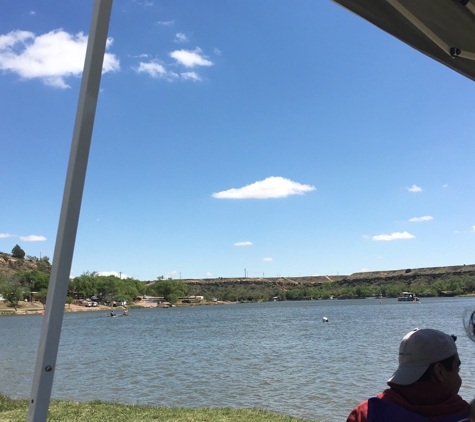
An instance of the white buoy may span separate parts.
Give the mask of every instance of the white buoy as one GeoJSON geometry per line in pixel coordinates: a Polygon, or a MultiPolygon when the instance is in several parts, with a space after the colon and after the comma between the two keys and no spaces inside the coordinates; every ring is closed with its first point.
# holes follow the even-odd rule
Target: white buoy
{"type": "Polygon", "coordinates": [[[328,318],[327,317],[323,317],[322,321],[325,323],[328,322],[328,318]]]}

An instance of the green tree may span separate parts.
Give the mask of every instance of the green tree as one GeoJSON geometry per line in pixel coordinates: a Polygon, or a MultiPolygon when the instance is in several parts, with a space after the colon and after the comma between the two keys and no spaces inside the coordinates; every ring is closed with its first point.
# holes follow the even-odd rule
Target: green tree
{"type": "Polygon", "coordinates": [[[71,296],[67,296],[66,299],[66,304],[68,304],[69,309],[70,307],[70,306],[73,302],[74,304],[74,300],[71,296]]]}
{"type": "Polygon", "coordinates": [[[162,296],[171,303],[175,303],[179,297],[183,297],[187,296],[189,290],[189,286],[185,283],[176,280],[172,280],[159,280],[152,286],[149,288],[158,296],[162,296]]]}
{"type": "Polygon", "coordinates": [[[85,272],[80,276],[73,279],[69,284],[70,290],[74,291],[77,294],[82,295],[85,297],[89,297],[97,293],[97,284],[98,278],[95,273],[85,272]]]}
{"type": "Polygon", "coordinates": [[[48,289],[49,283],[49,275],[41,272],[39,271],[34,271],[34,278],[32,287],[33,291],[39,291],[43,289],[48,289]]]}
{"type": "Polygon", "coordinates": [[[12,250],[12,255],[13,257],[23,259],[25,256],[25,252],[17,243],[14,248],[12,250]]]}
{"type": "Polygon", "coordinates": [[[43,308],[44,308],[46,303],[47,297],[47,289],[42,289],[36,294],[36,298],[43,304],[43,308]]]}
{"type": "Polygon", "coordinates": [[[471,293],[475,291],[475,277],[471,276],[465,276],[464,278],[465,290],[467,293],[471,293]]]}
{"type": "Polygon", "coordinates": [[[101,276],[97,277],[97,292],[101,298],[105,299],[109,295],[113,298],[118,294],[119,288],[120,279],[113,275],[108,276],[101,276]]]}
{"type": "Polygon", "coordinates": [[[28,287],[30,291],[34,292],[38,292],[42,289],[47,289],[49,284],[49,275],[43,272],[36,270],[31,271],[17,271],[15,274],[15,278],[19,281],[22,286],[28,287]]]}
{"type": "Polygon", "coordinates": [[[17,311],[17,306],[20,301],[23,300],[23,291],[24,289],[18,281],[10,280],[4,280],[0,282],[0,293],[17,311]]]}
{"type": "Polygon", "coordinates": [[[117,289],[117,293],[115,297],[117,301],[125,301],[130,304],[139,295],[139,291],[136,287],[134,281],[131,279],[119,279],[117,289]]]}

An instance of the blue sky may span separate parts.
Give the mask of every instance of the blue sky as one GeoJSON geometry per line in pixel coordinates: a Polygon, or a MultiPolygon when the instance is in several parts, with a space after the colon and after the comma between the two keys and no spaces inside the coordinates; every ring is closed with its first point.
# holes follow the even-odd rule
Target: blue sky
{"type": "MultiPolygon", "coordinates": [[[[148,281],[159,276],[188,278],[244,276],[256,277],[349,274],[354,272],[474,263],[475,222],[474,209],[474,83],[423,55],[328,0],[276,1],[114,0],[109,35],[71,276],[87,271],[114,272],[148,281]]],[[[37,1],[10,2],[0,15],[0,128],[2,197],[0,211],[0,251],[9,252],[18,243],[28,255],[53,254],[93,1],[37,1]]]]}

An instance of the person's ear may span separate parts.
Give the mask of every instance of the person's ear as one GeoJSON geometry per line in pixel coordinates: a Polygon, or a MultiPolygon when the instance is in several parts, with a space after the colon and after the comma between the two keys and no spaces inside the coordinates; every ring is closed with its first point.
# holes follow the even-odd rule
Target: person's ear
{"type": "Polygon", "coordinates": [[[444,381],[445,368],[443,366],[440,362],[436,362],[433,368],[433,375],[437,381],[443,383],[444,381]]]}

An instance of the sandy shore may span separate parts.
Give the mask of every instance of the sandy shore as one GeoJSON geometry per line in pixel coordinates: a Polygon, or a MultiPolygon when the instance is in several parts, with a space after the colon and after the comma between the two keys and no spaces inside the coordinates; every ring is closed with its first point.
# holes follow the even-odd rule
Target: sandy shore
{"type": "MultiPolygon", "coordinates": [[[[42,303],[38,302],[22,302],[18,304],[16,312],[15,308],[8,306],[4,303],[0,303],[0,315],[21,315],[40,314],[44,314],[44,307],[42,303]]],[[[109,313],[112,309],[120,313],[126,308],[121,306],[117,307],[112,307],[103,305],[99,305],[96,307],[87,307],[83,305],[73,304],[66,304],[63,310],[67,313],[80,312],[108,311],[109,313]]],[[[225,304],[234,304],[238,302],[223,302],[219,301],[217,302],[208,302],[197,304],[176,304],[175,307],[192,306],[214,305],[225,304]]],[[[142,301],[133,304],[130,308],[156,308],[157,304],[152,302],[142,301]]]]}
{"type": "MultiPolygon", "coordinates": [[[[5,314],[27,315],[30,314],[44,314],[44,309],[43,305],[39,302],[32,303],[22,303],[17,306],[17,310],[4,304],[0,305],[0,315],[5,314]]],[[[96,307],[87,307],[82,305],[70,304],[72,305],[66,304],[63,310],[67,313],[72,312],[80,312],[103,311],[109,311],[112,309],[119,311],[126,309],[123,307],[116,307],[112,308],[108,306],[103,305],[99,305],[96,307]]]]}

